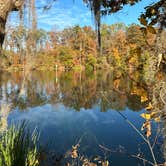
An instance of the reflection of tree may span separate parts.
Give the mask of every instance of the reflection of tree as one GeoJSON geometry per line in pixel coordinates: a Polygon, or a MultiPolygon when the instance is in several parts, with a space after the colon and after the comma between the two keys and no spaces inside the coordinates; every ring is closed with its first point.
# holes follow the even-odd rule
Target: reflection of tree
{"type": "Polygon", "coordinates": [[[25,82],[24,87],[22,87],[22,83],[21,85],[22,79],[18,79],[16,80],[12,78],[11,80],[8,80],[6,77],[4,83],[2,83],[1,87],[3,94],[1,100],[4,100],[4,96],[5,98],[6,103],[7,101],[12,103],[12,107],[14,108],[17,107],[21,110],[25,109],[28,107],[32,107],[40,105],[45,102],[44,93],[38,92],[37,89],[36,84],[32,81],[25,80],[25,82]],[[24,94],[23,91],[23,90],[24,90],[24,94]],[[3,88],[4,87],[6,88],[3,88]]]}
{"type": "MultiPolygon", "coordinates": [[[[101,108],[101,111],[106,111],[110,108],[116,110],[123,110],[127,107],[133,110],[139,110],[143,107],[140,101],[140,95],[143,93],[138,93],[132,94],[133,89],[139,91],[139,86],[130,79],[123,71],[105,72],[100,71],[96,73],[91,73],[91,75],[87,75],[86,73],[80,73],[75,72],[59,73],[57,77],[59,81],[56,81],[54,72],[47,73],[37,72],[32,73],[29,77],[25,79],[24,86],[24,95],[20,95],[20,90],[22,87],[22,82],[23,80],[22,73],[16,73],[9,75],[4,73],[1,83],[0,90],[3,95],[6,99],[4,100],[12,102],[13,108],[17,107],[21,110],[24,110],[29,107],[34,107],[42,105],[48,103],[55,104],[61,102],[65,105],[73,108],[79,111],[81,107],[82,108],[91,108],[95,104],[99,104],[101,108]],[[108,98],[111,104],[110,105],[103,99],[102,92],[108,98]]],[[[139,77],[137,77],[137,81],[139,82],[139,77]]]]}
{"type": "Polygon", "coordinates": [[[143,105],[142,105],[141,101],[140,96],[136,95],[128,95],[128,100],[127,104],[128,108],[129,108],[134,111],[136,111],[141,110],[143,105]]]}
{"type": "MultiPolygon", "coordinates": [[[[87,108],[91,108],[94,103],[95,105],[96,99],[96,82],[94,78],[86,78],[85,75],[82,75],[80,80],[79,76],[76,75],[74,79],[73,77],[69,82],[69,80],[65,81],[63,78],[63,76],[60,80],[61,82],[65,82],[60,85],[61,91],[63,95],[62,98],[63,103],[68,106],[75,108],[76,110],[80,110],[81,107],[87,108]]],[[[72,74],[71,72],[70,74],[72,74]]],[[[69,75],[68,76],[69,78],[69,75]]]]}
{"type": "MultiPolygon", "coordinates": [[[[125,73],[123,71],[103,72],[100,71],[87,76],[85,73],[76,73],[72,72],[62,73],[57,73],[58,81],[55,78],[55,73],[32,73],[29,77],[25,79],[24,90],[26,95],[20,96],[20,91],[22,83],[23,78],[21,73],[7,74],[3,73],[0,77],[0,100],[6,103],[12,103],[12,109],[17,108],[20,110],[25,110],[29,107],[34,107],[41,106],[48,103],[53,105],[60,102],[64,104],[65,106],[73,108],[77,111],[80,111],[81,108],[92,108],[95,104],[99,105],[101,111],[108,111],[109,109],[123,111],[127,107],[134,111],[138,111],[142,109],[151,101],[155,110],[162,113],[163,122],[163,129],[164,141],[163,150],[166,159],[166,145],[165,141],[166,135],[165,119],[166,115],[165,111],[166,107],[164,101],[166,101],[166,95],[159,92],[165,92],[165,88],[166,86],[165,81],[158,76],[158,79],[155,84],[148,83],[151,86],[146,86],[145,82],[142,79],[141,75],[137,73],[129,76],[125,73]],[[104,95],[109,101],[109,103],[105,100],[104,95]]],[[[7,104],[6,107],[1,108],[1,130],[6,129],[7,125],[7,119],[9,111],[5,112],[2,110],[10,110],[7,104]]]]}

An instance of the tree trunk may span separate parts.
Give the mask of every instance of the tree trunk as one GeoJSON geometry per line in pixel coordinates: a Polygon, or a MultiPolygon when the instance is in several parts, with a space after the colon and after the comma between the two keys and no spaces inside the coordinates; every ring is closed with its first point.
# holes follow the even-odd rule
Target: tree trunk
{"type": "Polygon", "coordinates": [[[2,50],[2,46],[4,41],[5,35],[5,27],[7,20],[8,14],[12,11],[16,11],[20,10],[23,5],[24,1],[24,0],[0,0],[0,51],[2,50]]]}
{"type": "Polygon", "coordinates": [[[102,51],[101,38],[101,25],[100,20],[97,24],[97,32],[98,46],[98,50],[100,57],[102,55],[102,51]]]}
{"type": "Polygon", "coordinates": [[[5,24],[7,23],[0,18],[0,51],[1,51],[4,40],[5,36],[5,24]]]}

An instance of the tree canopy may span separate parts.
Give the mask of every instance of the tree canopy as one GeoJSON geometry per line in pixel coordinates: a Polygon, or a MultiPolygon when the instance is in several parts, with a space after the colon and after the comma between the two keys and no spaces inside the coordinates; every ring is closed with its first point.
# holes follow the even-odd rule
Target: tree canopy
{"type": "MultiPolygon", "coordinates": [[[[101,26],[101,17],[107,15],[117,12],[122,9],[126,5],[131,5],[131,6],[143,0],[83,0],[91,10],[94,17],[98,39],[98,48],[101,53],[101,34],[100,30],[101,26]]],[[[147,25],[153,26],[157,24],[160,25],[161,30],[166,27],[166,1],[164,0],[160,0],[155,3],[151,4],[152,5],[145,7],[146,11],[140,16],[140,20],[143,20],[144,24],[149,24],[147,25]]],[[[24,0],[24,3],[23,2],[23,0],[17,1],[11,1],[5,1],[5,3],[4,4],[4,0],[0,0],[0,6],[1,10],[6,17],[5,16],[5,20],[0,14],[0,42],[1,46],[4,40],[5,32],[4,34],[7,15],[12,11],[18,9],[16,10],[21,10],[20,4],[28,4],[26,3],[31,4],[30,1],[32,1],[32,2],[32,6],[35,1],[33,0],[24,0]],[[10,8],[11,4],[15,4],[12,7],[11,6],[10,8]],[[17,7],[18,5],[17,3],[19,3],[19,8],[17,7]],[[6,9],[5,11],[2,9],[6,9]]],[[[57,0],[52,0],[50,1],[45,1],[47,2],[47,6],[43,6],[43,9],[49,9],[51,6],[52,2],[56,1],[57,0]]],[[[31,24],[35,25],[35,23],[33,19],[31,24]]],[[[36,14],[33,11],[32,12],[32,14],[36,14]]],[[[33,5],[32,8],[29,10],[33,9],[33,5]]]]}
{"type": "MultiPolygon", "coordinates": [[[[120,10],[122,10],[125,5],[131,5],[131,6],[139,2],[144,0],[83,0],[91,10],[93,15],[94,15],[96,28],[97,29],[98,39],[98,44],[100,49],[101,47],[101,33],[100,35],[101,18],[102,16],[109,15],[113,13],[117,12],[120,10]]],[[[146,25],[149,21],[149,25],[152,26],[158,24],[160,25],[160,29],[162,29],[166,27],[166,1],[164,0],[159,0],[159,1],[150,5],[145,8],[146,9],[145,13],[141,14],[140,19],[141,20],[146,20],[143,22],[147,22],[146,25]]]]}

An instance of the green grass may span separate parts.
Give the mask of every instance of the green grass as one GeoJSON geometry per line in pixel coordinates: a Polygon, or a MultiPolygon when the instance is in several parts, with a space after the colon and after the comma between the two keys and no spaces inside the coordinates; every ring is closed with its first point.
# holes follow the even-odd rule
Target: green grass
{"type": "Polygon", "coordinates": [[[28,127],[27,123],[24,122],[19,125],[14,126],[13,124],[8,130],[3,133],[1,133],[0,142],[0,166],[38,166],[39,164],[38,158],[37,145],[38,135],[36,130],[35,129],[31,135],[29,131],[27,131],[28,127]]]}

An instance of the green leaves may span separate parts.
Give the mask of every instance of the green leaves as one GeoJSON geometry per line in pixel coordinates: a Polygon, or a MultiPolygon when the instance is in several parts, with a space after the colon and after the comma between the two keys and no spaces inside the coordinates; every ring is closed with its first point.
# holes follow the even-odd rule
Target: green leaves
{"type": "Polygon", "coordinates": [[[0,140],[0,165],[3,166],[38,166],[39,164],[37,157],[37,147],[36,143],[38,139],[38,135],[36,130],[35,129],[32,135],[31,135],[26,131],[28,126],[27,125],[24,121],[21,125],[14,126],[12,125],[9,129],[9,130],[3,133],[2,134],[0,140]]]}

